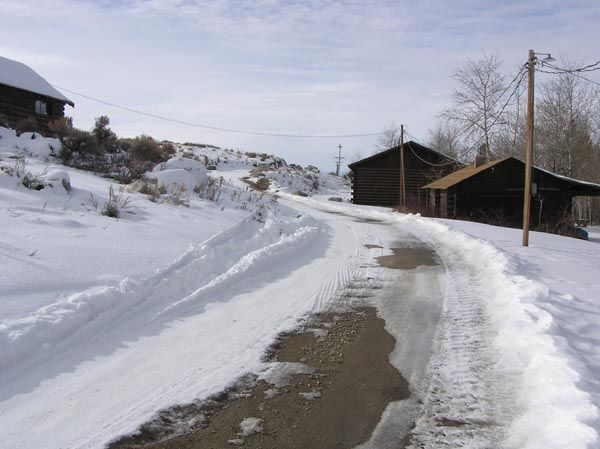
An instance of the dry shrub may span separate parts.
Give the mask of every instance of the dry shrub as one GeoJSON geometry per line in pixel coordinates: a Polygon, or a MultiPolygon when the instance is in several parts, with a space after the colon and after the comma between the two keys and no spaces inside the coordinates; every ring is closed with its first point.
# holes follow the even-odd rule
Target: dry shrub
{"type": "Polygon", "coordinates": [[[118,193],[115,193],[112,184],[109,188],[109,194],[108,199],[101,213],[109,217],[115,218],[119,218],[123,212],[129,208],[130,204],[130,198],[127,196],[125,196],[122,188],[119,189],[118,193]]]}
{"type": "Polygon", "coordinates": [[[36,121],[33,117],[29,117],[18,120],[14,128],[15,130],[18,137],[25,132],[37,132],[39,129],[38,125],[36,121]]]}
{"type": "Polygon", "coordinates": [[[260,190],[264,191],[268,190],[268,189],[270,185],[270,181],[268,178],[264,177],[261,178],[255,182],[255,187],[260,190]]]}

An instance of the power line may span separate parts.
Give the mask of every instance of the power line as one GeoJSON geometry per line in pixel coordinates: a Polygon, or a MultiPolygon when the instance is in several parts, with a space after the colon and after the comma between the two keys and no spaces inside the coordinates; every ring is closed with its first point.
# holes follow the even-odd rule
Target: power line
{"type": "MultiPolygon", "coordinates": [[[[407,144],[409,148],[415,157],[425,163],[431,166],[438,167],[442,167],[450,165],[456,165],[460,162],[456,160],[452,160],[446,163],[439,164],[433,163],[424,159],[417,154],[410,143],[411,142],[407,142],[407,144]]],[[[445,158],[452,159],[448,156],[444,155],[445,158]]]]}
{"type": "Polygon", "coordinates": [[[83,98],[123,110],[156,119],[189,126],[223,132],[261,136],[292,138],[348,138],[369,137],[378,136],[384,134],[383,132],[354,134],[326,135],[312,135],[290,134],[285,134],[253,131],[224,128],[208,125],[195,123],[174,119],[167,117],[142,111],[113,103],[86,95],[57,85],[52,86],[58,89],[79,96],[83,98]]]}
{"type": "MultiPolygon", "coordinates": [[[[527,63],[523,64],[523,66],[522,64],[517,73],[513,79],[507,86],[490,107],[490,109],[494,107],[500,100],[510,88],[513,84],[518,78],[523,76],[525,68],[527,67],[527,63]]],[[[518,86],[522,80],[521,78],[517,84],[518,86]]]]}
{"type": "MultiPolygon", "coordinates": [[[[523,78],[526,71],[527,63],[520,66],[515,76],[493,103],[489,108],[491,109],[503,98],[506,93],[515,82],[518,78],[517,89],[521,83],[523,78]]],[[[470,129],[476,126],[478,123],[472,123],[468,126],[455,137],[459,138],[468,133],[470,133],[470,129]]],[[[502,109],[498,116],[500,116],[506,106],[506,104],[502,109]]],[[[491,129],[496,122],[494,120],[494,123],[487,128],[491,129]]],[[[476,142],[478,143],[482,140],[485,134],[476,142]]],[[[512,96],[517,91],[513,91],[512,96]]]]}
{"type": "MultiPolygon", "coordinates": [[[[451,161],[441,164],[435,164],[424,159],[417,155],[414,150],[409,144],[411,150],[416,157],[425,163],[429,164],[429,165],[441,167],[458,163],[461,163],[459,159],[465,156],[473,150],[474,146],[468,148],[455,156],[451,156],[441,153],[444,156],[451,161]]],[[[419,139],[409,132],[405,131],[412,139],[418,143],[423,144],[423,141],[419,139]]],[[[480,138],[475,145],[480,142],[482,138],[480,138]]]]}
{"type": "Polygon", "coordinates": [[[575,77],[579,78],[596,85],[600,86],[600,82],[595,81],[585,77],[584,76],[579,74],[579,73],[567,71],[551,71],[539,69],[535,70],[542,73],[560,75],[571,75],[575,77]]]}
{"type": "Polygon", "coordinates": [[[550,63],[546,63],[542,64],[553,69],[568,73],[583,72],[588,72],[600,70],[600,61],[597,61],[597,62],[590,64],[586,66],[574,69],[562,68],[554,65],[550,63]]]}
{"type": "MultiPolygon", "coordinates": [[[[520,70],[517,76],[509,85],[509,86],[513,84],[516,79],[519,78],[517,83],[514,88],[507,100],[502,107],[494,120],[489,127],[490,130],[497,122],[502,115],[504,111],[519,88],[527,72],[523,70],[524,65],[520,70]]],[[[461,158],[472,152],[483,139],[486,136],[483,134],[475,143],[465,150],[456,156],[457,160],[461,158]]],[[[415,156],[422,161],[430,165],[439,167],[453,164],[456,162],[451,162],[440,164],[435,164],[425,160],[417,155],[414,150],[409,143],[409,147],[415,156]]],[[[412,137],[414,138],[413,134],[407,133],[412,137]]]]}

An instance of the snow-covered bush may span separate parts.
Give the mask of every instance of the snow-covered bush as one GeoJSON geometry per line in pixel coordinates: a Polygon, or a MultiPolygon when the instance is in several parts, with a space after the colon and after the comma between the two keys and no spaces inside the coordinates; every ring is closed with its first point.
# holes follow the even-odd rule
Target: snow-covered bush
{"type": "Polygon", "coordinates": [[[47,170],[45,169],[40,172],[35,174],[34,174],[29,171],[26,171],[22,178],[21,182],[23,186],[29,189],[36,190],[42,190],[46,185],[43,180],[43,176],[45,175],[47,170]]]}
{"type": "Polygon", "coordinates": [[[128,188],[129,191],[134,192],[138,192],[142,194],[147,195],[149,200],[156,203],[160,201],[161,196],[167,192],[166,187],[165,189],[164,185],[159,185],[158,180],[154,179],[147,179],[143,179],[134,181],[128,188]]]}
{"type": "Polygon", "coordinates": [[[67,172],[63,170],[59,167],[53,166],[49,166],[41,177],[43,182],[47,185],[51,187],[56,187],[61,184],[68,193],[71,189],[71,185],[70,178],[67,172]]]}
{"type": "Polygon", "coordinates": [[[174,157],[164,162],[156,165],[152,171],[145,173],[144,177],[147,182],[153,182],[161,189],[166,201],[178,205],[189,205],[189,192],[193,191],[201,195],[214,198],[216,194],[216,188],[214,184],[209,185],[209,179],[206,168],[202,163],[196,160],[182,157],[174,157]]]}
{"type": "Polygon", "coordinates": [[[192,189],[197,185],[202,186],[208,182],[207,170],[204,164],[194,159],[183,157],[173,157],[166,161],[155,166],[151,173],[157,173],[172,170],[185,170],[194,178],[195,182],[193,186],[186,186],[192,189]]]}
{"type": "Polygon", "coordinates": [[[177,184],[178,183],[173,183],[171,186],[170,192],[165,194],[164,197],[167,202],[177,206],[181,205],[185,206],[189,206],[189,200],[188,191],[185,186],[177,184]]]}

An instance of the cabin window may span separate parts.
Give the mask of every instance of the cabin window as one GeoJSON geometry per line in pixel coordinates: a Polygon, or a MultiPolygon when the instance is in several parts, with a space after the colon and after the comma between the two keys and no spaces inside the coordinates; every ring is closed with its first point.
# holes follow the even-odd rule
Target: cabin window
{"type": "Polygon", "coordinates": [[[41,100],[36,100],[35,105],[35,113],[39,115],[48,115],[47,110],[47,106],[46,102],[40,101],[41,100]]]}

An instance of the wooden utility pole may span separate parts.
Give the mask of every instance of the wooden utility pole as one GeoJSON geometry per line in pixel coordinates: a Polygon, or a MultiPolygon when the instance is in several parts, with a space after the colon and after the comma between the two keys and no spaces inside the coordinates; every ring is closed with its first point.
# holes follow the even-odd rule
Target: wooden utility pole
{"type": "Polygon", "coordinates": [[[535,54],[533,50],[529,50],[528,61],[528,91],[527,112],[525,150],[525,178],[524,195],[523,218],[523,231],[522,246],[528,246],[529,240],[530,213],[531,199],[532,175],[532,159],[534,136],[534,86],[535,64],[535,54]]]}
{"type": "Polygon", "coordinates": [[[404,127],[402,124],[400,127],[400,204],[403,209],[406,207],[405,176],[404,155],[404,127]]]}
{"type": "Polygon", "coordinates": [[[344,159],[341,155],[342,146],[340,143],[338,146],[338,155],[336,165],[336,176],[339,176],[340,169],[343,158],[344,159]]]}

